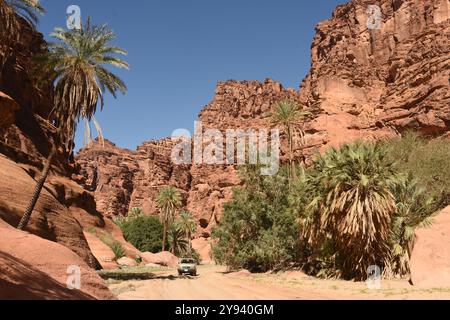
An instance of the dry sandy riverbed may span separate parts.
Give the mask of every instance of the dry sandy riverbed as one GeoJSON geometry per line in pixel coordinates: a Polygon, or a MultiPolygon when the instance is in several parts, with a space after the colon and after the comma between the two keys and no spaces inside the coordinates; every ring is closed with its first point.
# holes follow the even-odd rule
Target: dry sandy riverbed
{"type": "Polygon", "coordinates": [[[353,299],[357,300],[374,299],[450,299],[450,289],[418,289],[412,286],[405,280],[388,280],[382,282],[382,288],[378,290],[369,290],[365,283],[359,283],[336,280],[322,280],[306,276],[299,272],[290,272],[271,274],[226,273],[224,267],[209,265],[199,266],[199,275],[195,277],[178,277],[176,270],[157,270],[153,272],[155,277],[150,280],[108,281],[110,289],[122,300],[305,300],[328,299],[353,299]]]}

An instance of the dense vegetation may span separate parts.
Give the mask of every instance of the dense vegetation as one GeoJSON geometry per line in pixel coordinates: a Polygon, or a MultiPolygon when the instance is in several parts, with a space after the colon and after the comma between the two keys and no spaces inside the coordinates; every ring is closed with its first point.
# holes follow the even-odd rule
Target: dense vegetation
{"type": "Polygon", "coordinates": [[[193,234],[197,229],[197,224],[190,212],[181,212],[178,217],[176,216],[177,208],[181,202],[181,196],[175,188],[171,187],[166,187],[161,190],[157,200],[161,212],[160,217],[145,215],[143,211],[139,208],[134,208],[124,217],[118,217],[113,220],[121,229],[126,240],[132,244],[138,249],[143,252],[148,252],[157,253],[163,251],[168,247],[170,252],[179,257],[190,257],[196,259],[200,264],[201,260],[200,255],[193,249],[191,239],[193,234]]]}
{"type": "Polygon", "coordinates": [[[255,167],[242,168],[241,173],[245,187],[235,189],[232,200],[224,206],[224,214],[220,225],[212,233],[217,242],[213,249],[213,255],[216,261],[227,265],[232,269],[244,268],[254,271],[264,271],[300,265],[307,272],[316,276],[363,280],[367,277],[367,268],[372,265],[379,265],[387,276],[405,275],[409,273],[409,260],[415,227],[429,224],[434,213],[449,204],[449,167],[450,147],[448,141],[438,140],[428,141],[413,134],[408,134],[403,138],[375,143],[355,142],[316,156],[312,165],[308,169],[298,168],[299,176],[293,179],[284,171],[273,177],[261,177],[255,167]]]}
{"type": "Polygon", "coordinates": [[[131,219],[128,219],[120,224],[122,230],[124,235],[125,239],[142,252],[149,252],[156,253],[161,251],[162,247],[163,229],[163,225],[157,217],[149,216],[142,215],[131,219]]]}

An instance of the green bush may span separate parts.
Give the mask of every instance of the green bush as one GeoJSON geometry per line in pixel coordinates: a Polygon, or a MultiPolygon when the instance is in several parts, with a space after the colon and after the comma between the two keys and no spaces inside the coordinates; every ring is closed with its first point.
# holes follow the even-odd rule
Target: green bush
{"type": "Polygon", "coordinates": [[[142,252],[149,252],[156,253],[161,251],[162,247],[163,230],[163,226],[157,217],[151,216],[138,216],[137,218],[131,219],[126,221],[121,224],[121,228],[124,234],[125,239],[132,244],[138,249],[142,252]]]}
{"type": "Polygon", "coordinates": [[[426,142],[409,136],[403,140],[386,141],[381,143],[372,143],[358,142],[330,150],[326,154],[317,156],[312,167],[307,170],[304,176],[293,190],[294,208],[298,211],[301,234],[309,245],[311,257],[307,263],[315,275],[327,277],[334,276],[362,280],[366,278],[368,265],[376,264],[383,268],[386,276],[399,275],[403,276],[409,274],[409,256],[415,228],[430,223],[430,216],[442,207],[445,185],[437,186],[432,190],[425,189],[433,170],[423,169],[416,172],[411,164],[415,162],[413,149],[423,154],[422,148],[427,149],[429,160],[439,165],[443,171],[448,164],[442,162],[442,151],[434,152],[430,145],[441,142],[426,142]]]}
{"type": "Polygon", "coordinates": [[[435,198],[441,208],[450,205],[450,140],[438,139],[428,140],[413,132],[407,132],[403,138],[398,138],[382,142],[388,149],[388,153],[391,161],[395,163],[397,170],[406,174],[412,174],[417,181],[418,186],[424,188],[425,194],[429,197],[435,198]]]}
{"type": "Polygon", "coordinates": [[[116,241],[117,242],[112,243],[112,244],[110,247],[113,252],[115,255],[115,260],[119,260],[121,258],[125,256],[125,251],[121,243],[116,241]]]}
{"type": "Polygon", "coordinates": [[[283,171],[278,175],[271,177],[260,176],[260,172],[256,166],[250,166],[241,170],[241,175],[246,186],[245,188],[238,188],[234,190],[233,199],[224,205],[224,213],[219,226],[214,229],[212,235],[217,241],[213,248],[213,258],[219,263],[226,265],[231,269],[245,268],[251,271],[262,272],[283,267],[297,258],[300,252],[298,248],[298,229],[295,216],[289,209],[289,198],[287,174],[283,171]]]}

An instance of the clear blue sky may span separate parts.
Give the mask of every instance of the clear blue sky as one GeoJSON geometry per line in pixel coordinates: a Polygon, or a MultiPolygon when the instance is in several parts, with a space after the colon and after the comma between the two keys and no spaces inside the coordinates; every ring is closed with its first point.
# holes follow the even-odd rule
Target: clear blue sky
{"type": "MultiPolygon", "coordinates": [[[[115,99],[107,97],[104,111],[97,116],[106,138],[125,148],[133,149],[144,141],[169,136],[174,129],[183,128],[191,130],[199,112],[213,97],[217,81],[230,80],[262,80],[269,77],[281,82],[284,86],[297,88],[310,69],[310,48],[316,23],[331,17],[332,10],[339,4],[348,2],[344,0],[130,0],[41,0],[48,13],[42,18],[38,28],[46,37],[57,26],[65,26],[67,5],[75,4],[81,7],[83,20],[90,15],[95,24],[108,23],[118,36],[116,43],[129,51],[127,59],[131,66],[131,71],[116,71],[128,85],[128,93],[115,99]]],[[[78,130],[76,144],[80,148],[83,129],[81,125],[78,130]]]]}

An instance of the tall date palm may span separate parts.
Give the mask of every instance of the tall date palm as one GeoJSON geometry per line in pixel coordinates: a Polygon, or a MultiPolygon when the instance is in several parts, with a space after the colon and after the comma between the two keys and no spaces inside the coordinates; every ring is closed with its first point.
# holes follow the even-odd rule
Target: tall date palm
{"type": "Polygon", "coordinates": [[[169,229],[175,218],[175,213],[177,209],[181,204],[181,196],[177,189],[171,186],[166,187],[162,188],[156,200],[158,208],[159,208],[161,217],[161,221],[164,226],[162,246],[162,250],[165,251],[166,247],[166,242],[167,236],[169,229]]]}
{"type": "Polygon", "coordinates": [[[302,140],[304,140],[305,133],[301,129],[301,125],[300,122],[304,120],[309,113],[303,111],[297,102],[288,100],[284,100],[277,103],[274,107],[273,112],[271,116],[272,123],[276,125],[281,126],[285,133],[287,137],[288,142],[289,162],[289,176],[291,179],[295,177],[295,168],[293,158],[294,138],[298,137],[302,140]]]}
{"type": "Polygon", "coordinates": [[[74,136],[77,123],[81,119],[91,120],[97,110],[98,102],[103,109],[103,95],[107,91],[116,98],[118,91],[125,93],[127,89],[125,83],[117,76],[107,69],[108,65],[128,69],[128,63],[116,57],[117,54],[126,55],[126,51],[109,43],[115,39],[115,35],[106,25],[100,26],[91,25],[89,18],[87,24],[79,30],[65,30],[57,27],[51,35],[57,42],[50,44],[48,54],[40,58],[43,70],[48,72],[47,76],[53,76],[55,89],[54,100],[54,106],[51,116],[57,129],[57,133],[50,152],[45,162],[42,174],[38,181],[31,199],[17,228],[23,229],[27,226],[51,167],[58,145],[63,144],[68,152],[72,152],[74,136]]]}
{"type": "Polygon", "coordinates": [[[188,243],[188,253],[191,254],[192,250],[192,235],[197,229],[197,224],[192,215],[190,212],[182,212],[179,218],[176,223],[176,227],[183,233],[184,233],[186,239],[188,243]]]}

